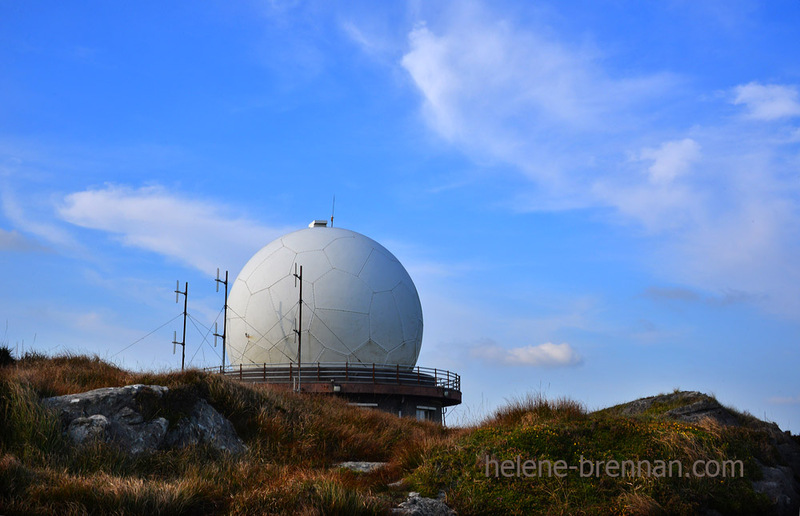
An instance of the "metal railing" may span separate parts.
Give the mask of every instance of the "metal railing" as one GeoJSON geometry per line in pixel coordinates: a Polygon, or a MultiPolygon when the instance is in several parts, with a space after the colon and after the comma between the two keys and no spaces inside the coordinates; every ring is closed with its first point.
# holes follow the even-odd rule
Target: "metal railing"
{"type": "Polygon", "coordinates": [[[431,386],[460,391],[460,376],[447,370],[417,366],[413,367],[396,365],[339,363],[303,363],[299,376],[297,364],[243,364],[206,368],[205,371],[223,374],[244,381],[270,383],[294,383],[300,379],[301,383],[312,382],[335,382],[431,386]]]}

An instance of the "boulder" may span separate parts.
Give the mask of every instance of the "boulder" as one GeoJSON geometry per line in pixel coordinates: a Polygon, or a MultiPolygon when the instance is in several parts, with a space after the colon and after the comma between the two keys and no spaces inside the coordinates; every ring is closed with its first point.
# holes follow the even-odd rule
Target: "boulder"
{"type": "Polygon", "coordinates": [[[181,419],[177,422],[174,428],[167,433],[164,442],[165,446],[169,448],[182,448],[188,446],[200,444],[209,444],[220,450],[233,453],[240,453],[247,449],[236,433],[232,423],[216,411],[205,399],[199,398],[192,409],[189,416],[181,419]]]}
{"type": "MultiPolygon", "coordinates": [[[[172,426],[163,415],[170,413],[170,391],[167,387],[156,385],[131,385],[126,387],[103,388],[77,394],[48,398],[43,400],[44,406],[58,413],[66,435],[76,444],[81,445],[99,441],[110,443],[133,454],[151,452],[161,449],[179,448],[199,444],[207,444],[219,450],[238,454],[247,449],[230,422],[220,414],[203,398],[195,397],[190,405],[190,410],[182,412],[172,426]]],[[[185,403],[185,393],[180,400],[185,403]]]]}
{"type": "Polygon", "coordinates": [[[763,493],[774,503],[776,514],[781,515],[789,515],[794,516],[798,511],[798,505],[797,501],[800,500],[800,495],[797,490],[793,472],[790,467],[784,466],[771,467],[760,464],[763,475],[763,479],[753,483],[754,489],[758,492],[763,493]]]}
{"type": "Polygon", "coordinates": [[[73,442],[80,444],[88,443],[98,440],[105,440],[105,436],[111,424],[105,416],[97,414],[89,417],[79,417],[72,420],[67,427],[67,434],[73,442]]]}
{"type": "Polygon", "coordinates": [[[410,492],[406,500],[398,505],[399,507],[392,509],[392,513],[400,515],[427,516],[450,516],[456,514],[452,509],[445,504],[444,500],[445,498],[444,493],[440,493],[439,497],[435,499],[420,496],[418,492],[410,492]]]}

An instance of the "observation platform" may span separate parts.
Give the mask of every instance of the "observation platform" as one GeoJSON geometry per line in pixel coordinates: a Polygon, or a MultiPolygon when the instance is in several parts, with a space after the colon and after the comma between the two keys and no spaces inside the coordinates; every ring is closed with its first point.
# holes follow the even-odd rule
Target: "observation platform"
{"type": "Polygon", "coordinates": [[[390,412],[400,416],[412,416],[416,418],[443,422],[443,408],[460,404],[462,397],[460,376],[448,370],[415,366],[353,363],[311,363],[298,365],[297,364],[244,364],[206,368],[205,371],[218,373],[244,382],[269,384],[281,388],[309,393],[338,395],[347,398],[351,404],[390,412]]]}

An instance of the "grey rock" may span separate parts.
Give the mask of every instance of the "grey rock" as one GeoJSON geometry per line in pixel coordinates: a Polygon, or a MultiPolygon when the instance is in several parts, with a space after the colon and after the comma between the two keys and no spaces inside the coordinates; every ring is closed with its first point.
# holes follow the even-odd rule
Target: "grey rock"
{"type": "Polygon", "coordinates": [[[642,398],[625,404],[619,412],[623,415],[637,415],[645,412],[654,406],[667,406],[678,403],[682,405],[662,413],[665,416],[682,421],[694,423],[709,418],[720,424],[730,426],[740,426],[740,421],[736,415],[724,407],[715,399],[696,391],[680,391],[672,393],[642,398]]]}
{"type": "Polygon", "coordinates": [[[130,425],[142,423],[144,419],[141,413],[135,411],[129,407],[125,406],[117,414],[116,418],[120,421],[130,425]]]}
{"type": "Polygon", "coordinates": [[[168,420],[162,417],[157,417],[152,420],[130,425],[119,423],[113,426],[109,442],[120,443],[130,454],[137,454],[154,451],[163,447],[163,443],[168,430],[169,424],[168,420]]]}
{"type": "Polygon", "coordinates": [[[198,399],[193,408],[189,417],[179,420],[175,427],[166,436],[165,445],[170,448],[183,448],[191,445],[208,444],[218,449],[232,453],[240,453],[245,451],[246,447],[236,433],[232,424],[203,399],[198,399]]]}
{"type": "Polygon", "coordinates": [[[70,422],[66,433],[76,444],[86,444],[97,441],[105,441],[107,435],[108,429],[111,424],[105,416],[98,414],[87,417],[78,417],[70,422]]]}
{"type": "Polygon", "coordinates": [[[773,503],[777,515],[790,515],[794,516],[798,511],[796,501],[800,499],[795,483],[793,470],[786,466],[770,467],[761,465],[763,475],[763,479],[753,483],[754,490],[765,494],[773,503]]]}
{"type": "Polygon", "coordinates": [[[177,421],[173,428],[169,428],[169,420],[156,415],[163,412],[170,392],[167,387],[155,385],[133,385],[123,387],[97,389],[83,393],[44,399],[42,403],[46,407],[58,413],[67,436],[76,444],[81,445],[97,441],[111,443],[132,454],[144,453],[166,448],[179,448],[199,444],[209,445],[219,450],[235,453],[243,452],[246,448],[230,422],[215,410],[205,399],[197,398],[188,414],[177,421]]]}
{"type": "Polygon", "coordinates": [[[97,414],[102,414],[127,424],[135,424],[136,420],[135,414],[141,414],[142,409],[149,407],[158,402],[169,389],[163,386],[139,384],[116,388],[102,388],[78,394],[43,399],[43,405],[58,411],[63,423],[79,417],[87,417],[97,414]]]}
{"type": "Polygon", "coordinates": [[[667,411],[665,415],[672,418],[688,422],[699,422],[704,419],[709,418],[722,425],[731,426],[740,426],[739,418],[712,398],[707,398],[696,402],[667,411]]]}
{"type": "Polygon", "coordinates": [[[422,497],[416,492],[410,492],[406,500],[398,505],[400,506],[393,509],[391,513],[401,515],[426,516],[448,516],[456,514],[453,510],[446,505],[444,501],[445,497],[444,493],[440,493],[437,499],[422,497]]]}
{"type": "Polygon", "coordinates": [[[358,472],[364,473],[368,473],[381,468],[388,464],[385,462],[376,462],[354,461],[345,462],[339,463],[336,466],[340,468],[343,468],[358,472]]]}

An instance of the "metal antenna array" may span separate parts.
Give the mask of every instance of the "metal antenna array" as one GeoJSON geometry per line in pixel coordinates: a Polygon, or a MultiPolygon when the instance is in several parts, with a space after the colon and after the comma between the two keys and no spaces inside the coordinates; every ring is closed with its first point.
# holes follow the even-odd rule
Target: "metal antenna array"
{"type": "Polygon", "coordinates": [[[298,267],[295,262],[295,272],[294,270],[295,286],[297,287],[299,279],[299,296],[298,311],[299,311],[297,328],[294,330],[296,335],[298,347],[297,363],[298,365],[298,374],[297,391],[301,391],[301,346],[302,342],[301,338],[302,324],[302,307],[303,303],[302,292],[302,282],[303,266],[299,266],[299,275],[298,272],[298,267]]]}
{"type": "Polygon", "coordinates": [[[225,369],[226,345],[226,332],[227,312],[228,306],[227,302],[228,298],[228,270],[225,271],[225,279],[224,281],[220,279],[220,271],[217,267],[216,290],[218,293],[220,284],[223,284],[225,288],[225,294],[223,326],[223,332],[220,336],[218,332],[218,324],[215,322],[214,342],[216,348],[217,337],[222,338],[222,371],[226,370],[225,369]]]}
{"type": "Polygon", "coordinates": [[[176,351],[176,345],[180,344],[182,347],[182,356],[181,369],[183,372],[185,365],[185,353],[186,325],[188,313],[187,311],[188,305],[188,282],[185,283],[185,288],[183,292],[180,291],[179,286],[179,279],[176,284],[176,304],[179,300],[179,295],[184,295],[183,327],[182,342],[177,342],[177,331],[174,332],[173,347],[173,355],[176,351]]]}

